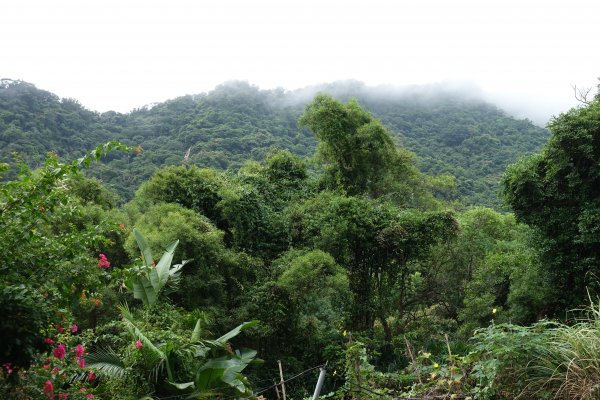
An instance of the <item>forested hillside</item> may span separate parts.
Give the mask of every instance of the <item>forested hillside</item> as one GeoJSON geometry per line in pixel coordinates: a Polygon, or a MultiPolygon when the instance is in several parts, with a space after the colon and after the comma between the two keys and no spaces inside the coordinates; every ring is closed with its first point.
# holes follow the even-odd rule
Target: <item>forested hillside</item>
{"type": "MultiPolygon", "coordinates": [[[[126,134],[146,144],[146,151],[114,141],[93,148],[69,162],[51,153],[37,170],[0,163],[0,344],[0,395],[8,400],[89,399],[242,399],[277,398],[283,389],[278,361],[283,367],[287,400],[306,399],[314,389],[317,369],[326,368],[322,394],[334,400],[457,399],[600,399],[598,357],[600,321],[598,271],[599,214],[600,96],[555,118],[549,125],[551,137],[540,151],[508,166],[501,180],[502,195],[515,214],[457,203],[451,196],[450,178],[427,175],[412,152],[396,144],[389,128],[355,99],[342,101],[323,93],[309,99],[295,122],[287,119],[304,93],[261,92],[247,85],[222,87],[209,95],[179,99],[126,115],[89,113],[76,105],[74,109],[103,135],[126,134]],[[230,104],[227,113],[216,107],[204,117],[218,130],[230,125],[225,117],[244,124],[246,116],[279,109],[281,128],[288,122],[300,136],[269,136],[272,119],[249,119],[248,129],[259,127],[281,147],[305,136],[316,142],[309,161],[286,150],[269,149],[263,157],[239,162],[242,168],[225,170],[238,162],[207,169],[191,164],[202,154],[199,146],[187,164],[156,167],[125,205],[100,181],[83,175],[84,170],[128,176],[133,166],[145,175],[152,162],[181,164],[176,151],[195,146],[168,134],[175,125],[183,138],[202,129],[191,129],[214,99],[230,104]],[[186,104],[193,112],[168,111],[186,104]]],[[[26,95],[17,102],[30,110],[8,124],[44,129],[38,114],[52,122],[50,109],[64,113],[67,102],[50,95],[35,103],[26,95]]],[[[47,145],[56,152],[77,154],[77,150],[47,145]]],[[[232,137],[228,149],[245,141],[232,137]]],[[[216,139],[208,135],[202,146],[216,139]]]]}
{"type": "Polygon", "coordinates": [[[392,91],[367,87],[357,82],[343,82],[291,92],[280,90],[264,91],[243,82],[227,83],[206,94],[184,96],[125,114],[110,112],[100,114],[87,110],[73,99],[61,99],[28,83],[3,80],[0,86],[0,157],[7,162],[15,150],[28,165],[38,166],[50,151],[69,157],[80,156],[84,150],[108,140],[118,140],[131,145],[142,146],[146,151],[139,158],[125,155],[110,156],[109,161],[93,171],[93,175],[102,179],[125,200],[131,199],[136,188],[158,168],[167,165],[180,165],[187,150],[191,148],[188,165],[236,170],[248,159],[261,160],[270,148],[276,147],[304,157],[312,155],[317,143],[309,131],[298,127],[297,120],[306,104],[317,91],[324,91],[343,101],[354,97],[387,127],[398,144],[416,153],[419,167],[429,175],[451,175],[457,178],[458,196],[467,204],[479,204],[497,207],[501,204],[497,195],[499,178],[505,167],[520,156],[537,150],[548,138],[547,132],[526,120],[516,120],[492,105],[465,94],[448,91],[416,88],[409,91],[392,91]]]}

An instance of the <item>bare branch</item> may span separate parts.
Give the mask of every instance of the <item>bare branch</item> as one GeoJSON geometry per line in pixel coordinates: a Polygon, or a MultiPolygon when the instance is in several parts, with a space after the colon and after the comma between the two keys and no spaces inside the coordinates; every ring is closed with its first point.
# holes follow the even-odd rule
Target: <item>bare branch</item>
{"type": "Polygon", "coordinates": [[[592,88],[579,88],[575,85],[571,86],[573,87],[575,99],[583,104],[588,105],[590,104],[590,100],[588,100],[588,97],[590,93],[592,88]]]}

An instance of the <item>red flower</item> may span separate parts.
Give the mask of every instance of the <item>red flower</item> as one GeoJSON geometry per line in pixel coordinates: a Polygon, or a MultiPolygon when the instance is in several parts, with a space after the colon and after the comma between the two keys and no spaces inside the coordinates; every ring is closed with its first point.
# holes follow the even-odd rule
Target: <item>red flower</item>
{"type": "Polygon", "coordinates": [[[85,349],[83,348],[85,347],[80,344],[79,344],[75,347],[74,351],[77,357],[79,358],[83,356],[85,349]]]}
{"type": "Polygon", "coordinates": [[[96,375],[92,372],[91,371],[88,375],[88,380],[92,380],[96,379],[96,375]]]}
{"type": "Polygon", "coordinates": [[[44,297],[48,297],[49,294],[48,291],[45,291],[43,294],[44,297]]]}
{"type": "Polygon", "coordinates": [[[58,394],[58,397],[61,399],[67,399],[69,395],[70,394],[62,392],[58,394]]]}
{"type": "Polygon", "coordinates": [[[99,256],[100,260],[98,261],[98,265],[102,268],[109,268],[110,266],[110,262],[109,262],[104,254],[100,253],[99,256]]]}
{"type": "Polygon", "coordinates": [[[97,308],[98,307],[102,304],[101,303],[100,299],[96,298],[95,299],[94,297],[93,302],[97,308]]]}
{"type": "Polygon", "coordinates": [[[84,290],[86,289],[82,290],[81,294],[81,298],[84,299],[86,298],[86,290],[84,290]]]}
{"type": "Polygon", "coordinates": [[[49,338],[45,338],[44,341],[45,343],[49,344],[53,344],[55,343],[53,339],[49,338]]]}
{"type": "Polygon", "coordinates": [[[95,397],[94,395],[90,393],[91,394],[87,394],[85,397],[89,399],[91,399],[95,397]]]}
{"type": "Polygon", "coordinates": [[[142,348],[142,344],[141,340],[138,339],[135,343],[135,345],[137,349],[141,349],[142,348]]]}
{"type": "Polygon", "coordinates": [[[59,333],[63,333],[64,331],[64,329],[60,323],[58,324],[57,325],[57,330],[59,333]]]}
{"type": "Polygon", "coordinates": [[[74,323],[71,327],[71,331],[74,333],[78,331],[78,326],[75,324],[74,323]]]}
{"type": "Polygon", "coordinates": [[[44,393],[52,393],[53,391],[53,385],[51,381],[49,380],[48,379],[45,383],[43,390],[44,393]]]}
{"type": "Polygon", "coordinates": [[[81,358],[78,358],[78,364],[80,368],[85,368],[85,361],[83,357],[79,357],[81,358]]]}
{"type": "Polygon", "coordinates": [[[43,364],[42,367],[44,369],[49,369],[50,365],[51,364],[43,364]]]}
{"type": "Polygon", "coordinates": [[[53,354],[54,356],[60,360],[62,360],[66,354],[66,348],[64,344],[60,344],[54,349],[53,354]]]}

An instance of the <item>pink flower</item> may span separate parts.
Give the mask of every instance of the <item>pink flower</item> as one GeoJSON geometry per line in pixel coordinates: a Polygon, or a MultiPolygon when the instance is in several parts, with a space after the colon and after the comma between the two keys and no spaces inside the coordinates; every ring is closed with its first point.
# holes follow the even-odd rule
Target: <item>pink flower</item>
{"type": "Polygon", "coordinates": [[[83,387],[81,389],[80,387],[80,392],[84,392],[88,389],[84,387],[83,387]]]}
{"type": "Polygon", "coordinates": [[[49,380],[47,380],[44,385],[43,392],[46,393],[52,393],[53,391],[53,385],[51,381],[49,380]]]}
{"type": "Polygon", "coordinates": [[[135,343],[135,345],[137,349],[141,349],[142,348],[142,344],[141,340],[138,339],[135,343]]]}
{"type": "Polygon", "coordinates": [[[60,323],[58,324],[57,325],[57,330],[59,333],[63,333],[64,331],[64,329],[60,323]]]}
{"type": "Polygon", "coordinates": [[[94,395],[90,393],[91,394],[87,394],[85,397],[89,399],[91,399],[95,397],[94,395]]]}
{"type": "Polygon", "coordinates": [[[79,357],[81,358],[78,358],[78,364],[80,368],[85,368],[85,361],[83,357],[79,357]]]}
{"type": "Polygon", "coordinates": [[[100,253],[99,256],[100,260],[98,261],[98,265],[102,268],[109,268],[110,266],[110,262],[109,262],[104,254],[100,253]]]}
{"type": "Polygon", "coordinates": [[[44,369],[49,369],[50,365],[51,364],[43,364],[42,367],[44,369]]]}
{"type": "Polygon", "coordinates": [[[71,327],[71,331],[74,333],[78,331],[78,326],[75,324],[74,323],[71,327]]]}
{"type": "Polygon", "coordinates": [[[77,357],[79,358],[83,356],[85,349],[83,348],[85,347],[80,344],[79,344],[75,347],[74,351],[77,357]]]}
{"type": "Polygon", "coordinates": [[[90,372],[88,376],[88,380],[92,380],[96,379],[96,375],[92,372],[90,372]]]}
{"type": "Polygon", "coordinates": [[[67,399],[69,395],[70,394],[62,392],[58,394],[58,397],[61,399],[67,399]]]}
{"type": "Polygon", "coordinates": [[[64,344],[60,344],[54,349],[53,354],[54,356],[60,360],[62,360],[66,354],[66,348],[64,344]]]}
{"type": "Polygon", "coordinates": [[[58,367],[54,367],[51,371],[52,374],[58,374],[56,373],[60,372],[60,368],[58,367]]]}
{"type": "Polygon", "coordinates": [[[49,294],[48,291],[45,291],[43,294],[44,297],[48,297],[49,294]]]}
{"type": "Polygon", "coordinates": [[[45,343],[49,344],[53,344],[55,343],[53,339],[49,338],[45,338],[44,341],[45,343]]]}
{"type": "Polygon", "coordinates": [[[3,364],[3,367],[9,375],[13,372],[13,368],[12,363],[8,362],[3,364]]]}

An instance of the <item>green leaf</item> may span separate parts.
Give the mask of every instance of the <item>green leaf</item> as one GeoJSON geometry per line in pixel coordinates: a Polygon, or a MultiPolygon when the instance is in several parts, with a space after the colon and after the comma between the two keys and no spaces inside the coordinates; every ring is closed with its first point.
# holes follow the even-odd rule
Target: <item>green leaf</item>
{"type": "Polygon", "coordinates": [[[202,331],[202,327],[201,318],[199,318],[196,323],[193,331],[191,336],[191,340],[192,342],[199,341],[202,331]]]}
{"type": "Polygon", "coordinates": [[[192,389],[195,389],[195,384],[194,382],[178,383],[167,381],[167,384],[173,388],[178,389],[176,390],[188,392],[192,389]]]}
{"type": "Polygon", "coordinates": [[[206,390],[210,388],[212,383],[221,377],[225,369],[217,369],[205,366],[204,366],[196,372],[195,385],[198,390],[206,390]]]}
{"type": "Polygon", "coordinates": [[[180,240],[177,240],[168,245],[165,252],[156,266],[156,270],[158,278],[158,287],[161,288],[164,286],[169,278],[169,269],[170,269],[174,253],[175,250],[180,240]]]}
{"type": "Polygon", "coordinates": [[[87,355],[86,360],[87,367],[96,371],[100,374],[115,378],[119,378],[121,379],[125,377],[127,373],[126,367],[116,353],[110,349],[99,349],[87,355]]]}
{"type": "Polygon", "coordinates": [[[145,266],[152,267],[154,262],[153,259],[150,247],[145,238],[137,228],[134,228],[133,232],[134,232],[135,237],[142,254],[143,259],[145,266]]]}
{"type": "Polygon", "coordinates": [[[243,330],[254,326],[258,324],[259,320],[252,320],[254,321],[245,322],[240,325],[229,332],[219,338],[215,340],[220,343],[225,344],[231,339],[236,336],[243,330]]]}
{"type": "Polygon", "coordinates": [[[156,303],[157,297],[157,293],[154,288],[149,279],[145,276],[134,275],[130,279],[131,285],[134,296],[134,298],[141,300],[146,305],[151,305],[156,303]]]}
{"type": "Polygon", "coordinates": [[[122,315],[124,324],[134,339],[139,339],[142,343],[145,348],[156,355],[159,358],[165,360],[167,359],[166,355],[157,347],[153,344],[151,340],[144,335],[137,325],[134,318],[129,309],[125,306],[121,305],[119,309],[122,315]]]}
{"type": "Polygon", "coordinates": [[[245,349],[237,352],[236,356],[225,356],[207,361],[198,371],[195,380],[197,389],[204,390],[215,387],[219,387],[217,381],[222,383],[241,392],[245,392],[246,388],[245,384],[241,380],[242,376],[241,373],[255,357],[257,353],[255,350],[245,349]]]}

